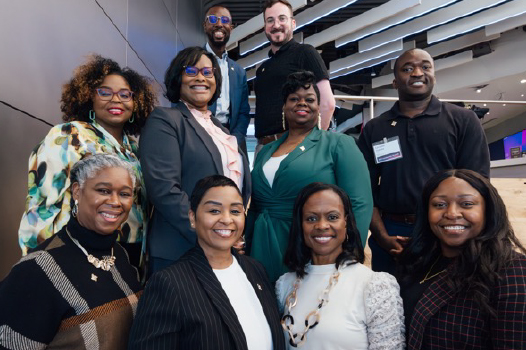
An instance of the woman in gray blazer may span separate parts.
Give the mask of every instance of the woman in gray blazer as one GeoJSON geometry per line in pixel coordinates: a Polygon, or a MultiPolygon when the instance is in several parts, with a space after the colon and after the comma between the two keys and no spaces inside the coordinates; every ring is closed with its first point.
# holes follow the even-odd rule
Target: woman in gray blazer
{"type": "Polygon", "coordinates": [[[171,108],[158,107],[151,113],[142,132],[140,142],[140,157],[147,194],[154,207],[148,235],[148,249],[150,257],[149,274],[172,264],[196,243],[196,236],[188,221],[189,196],[198,180],[209,175],[220,174],[231,178],[242,192],[245,205],[250,195],[251,185],[247,156],[238,150],[236,140],[206,108],[220,96],[221,78],[220,68],[213,55],[200,47],[189,47],[179,52],[170,65],[165,75],[166,96],[173,104],[171,108]]]}
{"type": "Polygon", "coordinates": [[[197,244],[175,263],[152,276],[140,300],[131,333],[129,345],[130,350],[192,349],[211,350],[285,350],[285,342],[280,324],[275,295],[262,265],[250,257],[238,254],[232,247],[242,234],[245,222],[243,201],[238,188],[232,180],[219,174],[202,179],[198,182],[191,196],[189,218],[197,233],[197,244]]]}

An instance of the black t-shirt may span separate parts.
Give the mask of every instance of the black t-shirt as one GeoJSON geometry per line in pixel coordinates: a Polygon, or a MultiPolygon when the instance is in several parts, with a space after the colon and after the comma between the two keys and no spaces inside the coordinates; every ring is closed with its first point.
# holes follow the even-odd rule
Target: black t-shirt
{"type": "Polygon", "coordinates": [[[359,138],[358,145],[368,165],[373,193],[374,205],[385,212],[399,214],[414,214],[426,181],[441,169],[468,169],[478,172],[485,177],[489,177],[490,159],[485,135],[480,122],[474,112],[448,103],[441,102],[433,95],[430,103],[422,114],[410,118],[401,114],[397,103],[388,111],[368,122],[359,138]],[[376,164],[373,144],[385,139],[389,140],[398,136],[402,154],[402,158],[376,164]]]}
{"type": "Polygon", "coordinates": [[[305,70],[313,72],[318,82],[329,77],[326,67],[320,55],[313,46],[306,44],[300,44],[293,39],[284,45],[274,54],[270,51],[269,53],[270,59],[266,60],[257,70],[255,84],[256,103],[255,124],[255,136],[259,138],[263,136],[272,135],[283,131],[282,122],[282,110],[283,106],[282,87],[285,82],[288,75],[301,70],[305,70]]]}

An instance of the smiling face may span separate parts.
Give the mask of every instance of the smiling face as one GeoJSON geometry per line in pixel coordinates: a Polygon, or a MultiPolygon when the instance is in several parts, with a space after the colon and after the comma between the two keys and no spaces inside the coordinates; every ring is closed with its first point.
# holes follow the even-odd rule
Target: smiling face
{"type": "Polygon", "coordinates": [[[189,212],[190,223],[195,227],[198,242],[207,257],[223,254],[230,254],[230,249],[243,233],[245,221],[244,211],[242,198],[236,188],[229,186],[211,187],[205,194],[197,207],[197,212],[189,212]]]}
{"type": "MultiPolygon", "coordinates": [[[[122,132],[123,127],[132,115],[134,107],[133,99],[123,103],[115,93],[110,100],[104,102],[96,92],[92,95],[93,105],[93,110],[95,114],[97,123],[110,132],[117,130],[117,134],[123,133],[122,132]]],[[[130,90],[130,86],[122,76],[114,74],[110,74],[105,77],[102,83],[98,88],[108,88],[115,92],[125,89],[130,90]]]]}
{"type": "Polygon", "coordinates": [[[395,68],[395,78],[393,81],[393,85],[398,91],[399,98],[403,101],[421,101],[431,96],[435,83],[434,66],[434,62],[431,56],[424,50],[416,49],[405,52],[397,60],[395,68]]]}
{"type": "Polygon", "coordinates": [[[133,204],[133,184],[127,169],[116,167],[101,169],[95,176],[86,180],[82,189],[77,182],[72,184],[72,194],[74,199],[78,201],[78,211],[77,218],[81,226],[103,235],[111,234],[124,223],[133,204]]]}
{"type": "Polygon", "coordinates": [[[343,251],[342,245],[346,237],[346,220],[343,203],[339,195],[330,190],[324,190],[315,193],[308,198],[303,207],[302,214],[302,228],[304,237],[305,245],[311,249],[312,260],[314,265],[334,264],[337,258],[343,251]]]}
{"type": "Polygon", "coordinates": [[[265,22],[264,31],[267,38],[271,44],[271,46],[277,49],[291,40],[293,36],[293,32],[296,27],[296,23],[290,10],[285,4],[278,2],[271,7],[266,9],[264,12],[264,18],[265,22]],[[270,20],[273,23],[269,23],[270,20]]]}
{"type": "Polygon", "coordinates": [[[217,16],[218,20],[216,24],[211,24],[206,19],[203,25],[204,31],[207,35],[209,44],[213,47],[220,48],[226,45],[230,37],[230,34],[232,30],[232,23],[224,24],[221,23],[220,17],[225,16],[231,18],[230,12],[225,8],[220,6],[216,6],[209,9],[205,16],[213,15],[217,16]]]}
{"type": "Polygon", "coordinates": [[[290,129],[299,128],[303,128],[312,129],[317,124],[319,115],[319,106],[314,88],[312,85],[307,89],[301,88],[288,96],[283,108],[290,129]]]}
{"type": "Polygon", "coordinates": [[[485,226],[485,203],[484,199],[477,190],[464,180],[453,177],[443,180],[430,197],[428,212],[428,218],[430,227],[435,236],[439,239],[443,255],[449,257],[457,256],[465,245],[467,241],[479,235],[485,226]]]}
{"type": "MultiPolygon", "coordinates": [[[[216,81],[214,76],[207,78],[200,72],[195,77],[191,77],[185,74],[184,69],[183,72],[180,94],[180,99],[186,102],[191,107],[203,112],[207,110],[208,103],[212,98],[216,89],[216,81]]],[[[213,67],[211,60],[206,55],[202,55],[198,62],[194,66],[199,69],[206,67],[213,67]]]]}

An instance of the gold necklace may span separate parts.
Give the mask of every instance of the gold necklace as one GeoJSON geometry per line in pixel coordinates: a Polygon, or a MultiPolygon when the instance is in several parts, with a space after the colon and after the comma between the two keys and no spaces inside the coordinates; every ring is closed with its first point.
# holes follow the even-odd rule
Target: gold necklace
{"type": "Polygon", "coordinates": [[[446,271],[446,269],[444,269],[430,276],[429,275],[431,272],[433,268],[438,262],[440,259],[440,255],[433,264],[425,276],[420,282],[420,284],[422,284],[431,279],[446,271]]]}
{"type": "Polygon", "coordinates": [[[292,328],[294,324],[294,319],[290,311],[297,305],[297,298],[296,294],[301,282],[301,278],[297,278],[294,283],[294,289],[287,297],[285,302],[287,310],[286,314],[282,317],[281,322],[283,329],[289,334],[289,342],[291,346],[296,347],[301,346],[306,340],[306,334],[310,329],[315,327],[319,323],[320,317],[319,313],[321,309],[329,300],[329,294],[332,288],[337,284],[340,273],[337,269],[330,277],[328,285],[322,292],[318,299],[319,302],[316,310],[313,311],[308,314],[305,319],[305,327],[302,333],[293,333],[292,328]],[[314,323],[310,321],[314,319],[314,323]]]}
{"type": "Polygon", "coordinates": [[[81,250],[87,257],[88,262],[95,266],[97,268],[99,268],[105,271],[109,271],[115,264],[116,257],[113,254],[113,246],[111,250],[111,255],[110,257],[106,257],[101,260],[95,257],[91,254],[88,254],[84,247],[82,247],[78,241],[74,238],[71,235],[66,226],[66,231],[69,237],[77,247],[81,249],[81,250]]]}

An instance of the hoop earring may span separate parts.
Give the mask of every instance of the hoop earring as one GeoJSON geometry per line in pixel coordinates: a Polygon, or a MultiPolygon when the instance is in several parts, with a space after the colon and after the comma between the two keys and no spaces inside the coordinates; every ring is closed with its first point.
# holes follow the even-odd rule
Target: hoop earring
{"type": "Polygon", "coordinates": [[[78,213],[78,200],[75,200],[74,205],[71,211],[72,216],[76,218],[78,213]]]}
{"type": "Polygon", "coordinates": [[[89,113],[89,118],[91,121],[95,121],[95,114],[93,110],[90,110],[89,113]]]}
{"type": "Polygon", "coordinates": [[[130,124],[134,122],[135,113],[132,113],[132,115],[130,119],[128,121],[130,124]]]}
{"type": "Polygon", "coordinates": [[[321,113],[319,113],[318,118],[318,127],[321,131],[322,128],[321,123],[321,113]]]}
{"type": "Polygon", "coordinates": [[[282,113],[282,122],[283,130],[286,130],[286,125],[285,114],[283,110],[282,113]]]}

